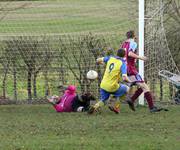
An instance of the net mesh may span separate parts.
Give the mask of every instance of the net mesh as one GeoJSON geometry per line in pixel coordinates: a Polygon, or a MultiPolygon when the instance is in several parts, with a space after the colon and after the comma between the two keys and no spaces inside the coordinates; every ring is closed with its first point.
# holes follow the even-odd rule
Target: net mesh
{"type": "Polygon", "coordinates": [[[0,2],[0,33],[1,49],[0,53],[1,83],[1,87],[0,91],[2,96],[5,97],[16,100],[28,99],[30,101],[48,96],[54,94],[58,94],[57,86],[62,85],[76,84],[79,92],[90,90],[96,95],[97,95],[103,67],[98,66],[94,63],[96,58],[112,52],[119,47],[120,42],[124,39],[125,32],[130,29],[136,30],[138,19],[137,2],[133,0],[127,2],[126,0],[120,1],[115,1],[103,0],[99,1],[93,0],[89,1],[79,0],[47,0],[41,1],[16,1],[0,2]],[[98,81],[90,83],[86,78],[86,74],[89,69],[94,69],[98,71],[99,75],[98,81]],[[130,9],[130,13],[125,13],[130,9]]]}
{"type": "MultiPolygon", "coordinates": [[[[27,100],[31,102],[38,99],[43,99],[49,95],[55,94],[59,94],[58,86],[73,84],[77,86],[78,92],[89,91],[93,92],[98,97],[99,86],[103,73],[104,67],[95,64],[96,58],[104,55],[113,53],[118,48],[120,44],[125,38],[125,34],[129,29],[137,31],[138,25],[138,4],[136,0],[116,0],[112,1],[108,0],[103,0],[99,1],[95,0],[88,1],[80,0],[40,0],[36,1],[16,1],[0,2],[0,75],[0,94],[3,99],[16,101],[21,100],[27,100]],[[97,80],[93,82],[89,82],[86,78],[86,74],[91,68],[98,72],[99,76],[97,80]]],[[[157,99],[169,98],[173,93],[173,87],[157,76],[160,69],[166,69],[175,73],[179,73],[168,46],[163,24],[164,10],[167,10],[168,5],[160,0],[154,0],[150,1],[146,0],[145,41],[145,55],[149,56],[149,61],[145,63],[145,75],[157,99]]]]}
{"type": "Polygon", "coordinates": [[[167,70],[173,73],[178,74],[179,74],[179,71],[177,66],[175,63],[170,50],[168,44],[166,37],[166,33],[164,25],[166,22],[165,23],[166,18],[165,13],[166,12],[170,11],[170,6],[172,2],[172,1],[155,0],[153,1],[146,1],[146,8],[145,13],[146,11],[145,20],[145,55],[148,56],[149,60],[146,64],[145,67],[145,75],[150,84],[152,90],[156,98],[162,100],[166,100],[171,101],[174,94],[176,90],[172,84],[166,80],[164,80],[159,76],[159,72],[162,70],[167,70]]]}

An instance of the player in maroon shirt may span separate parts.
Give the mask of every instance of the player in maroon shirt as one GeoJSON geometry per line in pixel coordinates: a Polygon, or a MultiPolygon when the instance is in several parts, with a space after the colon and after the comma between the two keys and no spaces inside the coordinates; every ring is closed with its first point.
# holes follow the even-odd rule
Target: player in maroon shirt
{"type": "MultiPolygon", "coordinates": [[[[150,90],[148,86],[143,80],[138,71],[136,67],[136,60],[139,59],[145,61],[148,59],[144,56],[139,56],[137,53],[137,43],[135,41],[135,32],[133,31],[128,31],[126,34],[127,38],[128,39],[124,41],[121,47],[126,49],[126,53],[127,69],[127,73],[130,80],[135,82],[136,86],[137,84],[139,88],[136,90],[134,94],[131,98],[131,102],[133,102],[134,103],[137,98],[144,92],[144,96],[147,101],[150,111],[151,112],[157,112],[162,110],[154,106],[153,98],[151,94],[150,90]]],[[[134,107],[135,106],[129,105],[130,107],[134,107]]],[[[130,102],[127,104],[131,104],[130,102]]]]}

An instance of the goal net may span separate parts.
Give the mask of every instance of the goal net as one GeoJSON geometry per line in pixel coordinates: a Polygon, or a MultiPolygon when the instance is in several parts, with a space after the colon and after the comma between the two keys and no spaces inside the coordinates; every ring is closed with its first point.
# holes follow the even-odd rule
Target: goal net
{"type": "Polygon", "coordinates": [[[0,43],[1,48],[0,55],[0,67],[1,71],[0,90],[1,96],[16,100],[27,99],[31,100],[44,97],[53,94],[59,95],[58,86],[73,84],[77,86],[79,92],[90,90],[97,95],[102,72],[100,67],[96,65],[95,61],[97,57],[103,56],[114,52],[125,38],[125,34],[128,30],[132,29],[137,31],[138,19],[138,4],[135,0],[127,1],[126,0],[118,1],[100,0],[102,1],[93,0],[89,1],[79,0],[41,0],[37,1],[16,1],[0,2],[0,43]],[[98,71],[99,75],[97,82],[89,83],[86,78],[86,74],[89,69],[94,69],[98,71]]]}
{"type": "MultiPolygon", "coordinates": [[[[180,74],[179,69],[177,66],[178,60],[175,64],[174,58],[171,51],[173,51],[176,49],[169,49],[169,45],[168,40],[166,36],[170,30],[166,28],[167,24],[169,24],[167,28],[173,28],[172,24],[176,24],[175,20],[169,19],[168,20],[169,16],[177,16],[176,11],[174,11],[172,6],[178,2],[178,1],[171,0],[173,1],[155,0],[150,1],[146,0],[145,7],[145,55],[148,56],[148,61],[145,65],[145,76],[146,78],[149,82],[151,89],[153,92],[157,100],[166,101],[171,101],[171,103],[175,96],[175,93],[177,93],[176,84],[173,84],[167,80],[163,80],[166,79],[159,76],[159,72],[163,70],[179,75],[180,74]]],[[[175,42],[178,39],[174,39],[175,42]]],[[[176,54],[177,56],[178,54],[178,50],[176,54]]]]}
{"type": "MultiPolygon", "coordinates": [[[[80,0],[40,0],[36,1],[4,1],[0,2],[0,85],[0,97],[13,100],[24,100],[28,99],[30,103],[35,99],[43,99],[49,95],[55,94],[59,96],[59,87],[66,86],[70,84],[76,85],[79,92],[90,91],[98,96],[99,86],[102,76],[104,68],[96,65],[95,61],[97,57],[113,54],[119,47],[122,41],[126,38],[125,33],[129,30],[135,30],[138,34],[138,2],[135,0],[103,0],[99,1],[95,0],[88,1],[80,0]],[[86,78],[86,73],[91,69],[97,70],[99,76],[95,82],[90,83],[86,78]]],[[[160,0],[155,0],[149,1],[147,0],[145,4],[145,55],[149,56],[149,61],[145,65],[145,77],[153,90],[157,99],[168,98],[173,92],[173,90],[169,92],[169,84],[159,78],[157,73],[161,69],[166,69],[175,73],[179,73],[168,46],[163,25],[163,12],[167,6],[160,0]],[[168,96],[162,96],[168,93],[168,96]]]]}

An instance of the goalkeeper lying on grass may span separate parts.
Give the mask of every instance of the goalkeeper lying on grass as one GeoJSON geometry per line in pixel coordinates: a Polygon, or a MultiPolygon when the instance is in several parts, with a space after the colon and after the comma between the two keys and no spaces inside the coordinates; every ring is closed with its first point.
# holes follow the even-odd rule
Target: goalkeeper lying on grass
{"type": "Polygon", "coordinates": [[[47,100],[53,105],[53,106],[57,112],[81,112],[86,111],[88,110],[90,106],[90,102],[91,100],[95,100],[95,97],[89,92],[84,93],[80,95],[76,94],[76,87],[73,85],[69,85],[64,92],[63,96],[59,97],[57,96],[53,96],[47,100]]]}

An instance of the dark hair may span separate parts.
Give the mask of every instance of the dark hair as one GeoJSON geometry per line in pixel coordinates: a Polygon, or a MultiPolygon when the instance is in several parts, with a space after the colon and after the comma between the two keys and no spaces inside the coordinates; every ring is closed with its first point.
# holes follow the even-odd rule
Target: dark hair
{"type": "Polygon", "coordinates": [[[130,38],[134,38],[135,36],[135,32],[132,30],[131,30],[127,32],[126,35],[128,39],[130,38]]]}
{"type": "Polygon", "coordinates": [[[82,99],[85,103],[85,101],[96,100],[96,98],[89,92],[85,93],[84,92],[81,96],[82,99]]]}
{"type": "Polygon", "coordinates": [[[117,56],[121,57],[125,57],[125,49],[124,48],[120,48],[119,50],[118,48],[117,55],[117,56]]]}

